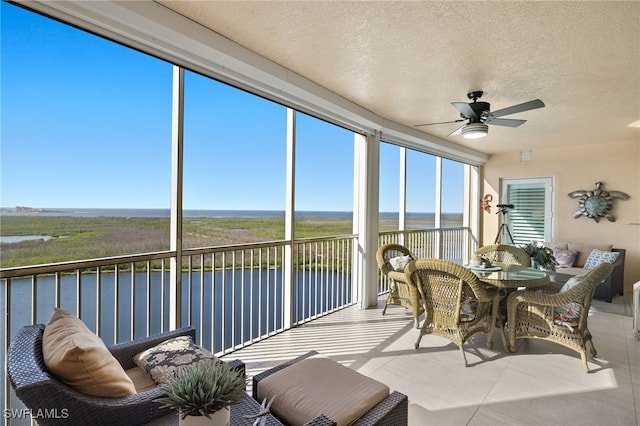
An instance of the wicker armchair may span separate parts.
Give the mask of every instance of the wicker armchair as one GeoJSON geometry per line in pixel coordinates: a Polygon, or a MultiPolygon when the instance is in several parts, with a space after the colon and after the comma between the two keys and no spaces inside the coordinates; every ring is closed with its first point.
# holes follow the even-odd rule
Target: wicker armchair
{"type": "Polygon", "coordinates": [[[475,253],[479,256],[489,260],[492,263],[498,263],[506,265],[520,265],[530,267],[531,265],[531,258],[527,252],[522,249],[515,246],[499,244],[493,244],[495,245],[490,245],[479,248],[475,253]]]}
{"type": "MultiPolygon", "coordinates": [[[[45,324],[37,324],[23,327],[14,338],[7,353],[7,370],[8,376],[18,398],[33,412],[39,410],[66,409],[67,418],[38,418],[39,425],[59,424],[92,425],[135,425],[147,423],[154,419],[175,412],[168,408],[161,408],[161,404],[151,401],[164,395],[160,389],[156,388],[130,396],[112,398],[91,396],[80,393],[57,379],[48,371],[43,359],[42,350],[42,340],[45,324]]],[[[135,354],[152,347],[170,338],[187,335],[195,339],[195,329],[189,327],[112,346],[108,349],[125,369],[136,367],[132,359],[135,354]]],[[[244,372],[244,365],[240,360],[230,363],[236,370],[244,372]]]]}
{"type": "Polygon", "coordinates": [[[575,285],[565,292],[559,293],[563,283],[551,283],[537,291],[519,290],[509,295],[507,305],[508,317],[507,321],[511,351],[515,351],[515,342],[517,338],[537,338],[549,340],[574,350],[580,353],[584,371],[589,372],[586,355],[587,343],[593,356],[597,353],[592,341],[592,336],[588,328],[587,321],[592,298],[596,287],[611,273],[612,265],[608,263],[604,263],[591,270],[575,285]],[[576,324],[566,324],[556,319],[557,315],[556,309],[572,303],[580,307],[579,317],[576,324]]]}
{"type": "Polygon", "coordinates": [[[384,276],[389,280],[390,290],[382,314],[385,315],[388,305],[400,305],[412,311],[415,327],[419,329],[419,318],[423,311],[420,295],[416,287],[408,284],[405,280],[404,272],[396,271],[390,265],[389,260],[395,257],[408,255],[414,260],[416,259],[415,255],[408,249],[402,245],[394,244],[387,244],[382,246],[377,250],[376,257],[379,269],[384,276]]]}
{"type": "Polygon", "coordinates": [[[487,288],[474,273],[459,265],[448,261],[435,259],[420,259],[409,264],[405,269],[406,281],[417,287],[424,305],[425,317],[415,348],[418,348],[422,337],[426,334],[434,334],[450,340],[459,346],[466,366],[467,362],[463,346],[466,340],[475,333],[482,332],[487,335],[487,345],[490,349],[493,345],[493,332],[496,321],[497,308],[500,298],[497,288],[487,288]],[[475,305],[475,309],[470,308],[475,305]]]}
{"type": "MultiPolygon", "coordinates": [[[[408,424],[408,400],[407,396],[397,391],[393,391],[383,400],[361,417],[351,424],[353,426],[400,426],[408,424]]],[[[260,381],[277,372],[318,353],[317,351],[312,351],[295,358],[254,376],[252,382],[252,396],[256,401],[258,398],[258,386],[260,381]]],[[[336,425],[336,422],[322,413],[315,418],[306,423],[302,426],[331,426],[336,425]]]]}

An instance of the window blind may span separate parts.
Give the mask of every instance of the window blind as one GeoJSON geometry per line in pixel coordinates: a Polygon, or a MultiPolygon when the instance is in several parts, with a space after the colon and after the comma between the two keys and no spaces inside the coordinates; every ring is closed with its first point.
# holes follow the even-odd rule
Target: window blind
{"type": "Polygon", "coordinates": [[[510,184],[508,188],[507,197],[508,199],[507,204],[513,204],[514,208],[509,210],[506,216],[506,222],[511,232],[515,245],[519,246],[530,243],[533,240],[540,241],[544,241],[545,235],[545,185],[542,183],[527,183],[525,184],[510,184]]]}

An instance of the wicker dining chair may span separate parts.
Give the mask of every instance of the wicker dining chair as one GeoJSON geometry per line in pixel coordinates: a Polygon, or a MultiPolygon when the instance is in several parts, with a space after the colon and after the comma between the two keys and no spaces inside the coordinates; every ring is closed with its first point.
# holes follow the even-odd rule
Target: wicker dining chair
{"type": "Polygon", "coordinates": [[[522,249],[511,245],[495,244],[493,245],[484,246],[476,250],[475,254],[490,261],[492,263],[498,263],[506,265],[520,265],[530,267],[531,265],[531,259],[528,253],[522,249]]]}
{"type": "Polygon", "coordinates": [[[423,336],[427,334],[433,334],[446,338],[459,346],[466,367],[467,361],[463,346],[466,340],[476,333],[481,332],[487,334],[487,347],[491,348],[493,344],[493,332],[496,321],[497,308],[500,298],[497,288],[486,287],[475,274],[462,266],[448,261],[436,259],[420,259],[407,265],[405,272],[407,282],[417,287],[421,296],[425,317],[415,347],[417,349],[423,336]]]}
{"type": "Polygon", "coordinates": [[[399,305],[411,311],[413,315],[415,327],[419,329],[419,318],[423,311],[420,295],[416,287],[408,284],[405,280],[404,271],[396,271],[391,265],[390,260],[401,256],[409,256],[413,261],[417,258],[410,250],[403,246],[398,244],[386,244],[379,247],[376,254],[377,263],[380,271],[388,280],[390,289],[382,314],[385,315],[388,305],[399,305]]]}
{"type": "Polygon", "coordinates": [[[560,291],[565,284],[559,283],[551,283],[535,291],[519,290],[509,295],[507,303],[507,322],[510,347],[513,353],[516,349],[516,339],[527,338],[535,338],[544,339],[559,344],[576,351],[580,354],[584,371],[589,372],[586,355],[587,344],[593,357],[597,354],[587,322],[592,299],[596,286],[602,282],[612,271],[612,265],[608,263],[602,263],[580,278],[577,283],[567,290],[560,291]],[[565,314],[570,311],[574,316],[570,319],[565,314]]]}

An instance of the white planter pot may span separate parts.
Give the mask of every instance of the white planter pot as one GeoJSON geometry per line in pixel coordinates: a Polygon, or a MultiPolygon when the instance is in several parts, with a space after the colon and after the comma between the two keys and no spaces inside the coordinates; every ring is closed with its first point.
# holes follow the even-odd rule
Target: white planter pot
{"type": "Polygon", "coordinates": [[[180,416],[179,423],[180,426],[230,426],[230,411],[228,408],[224,408],[212,414],[211,413],[211,418],[204,416],[188,416],[183,419],[180,416]]]}

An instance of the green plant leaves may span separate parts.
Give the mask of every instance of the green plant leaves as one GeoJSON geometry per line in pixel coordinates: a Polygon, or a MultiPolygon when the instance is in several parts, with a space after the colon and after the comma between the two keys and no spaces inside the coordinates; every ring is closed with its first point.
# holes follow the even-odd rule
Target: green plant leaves
{"type": "Polygon", "coordinates": [[[230,368],[226,363],[214,360],[206,360],[193,365],[180,367],[171,381],[161,387],[167,396],[154,400],[164,406],[179,410],[181,418],[192,415],[209,417],[213,413],[225,407],[239,402],[246,386],[246,379],[244,375],[230,368]]]}

